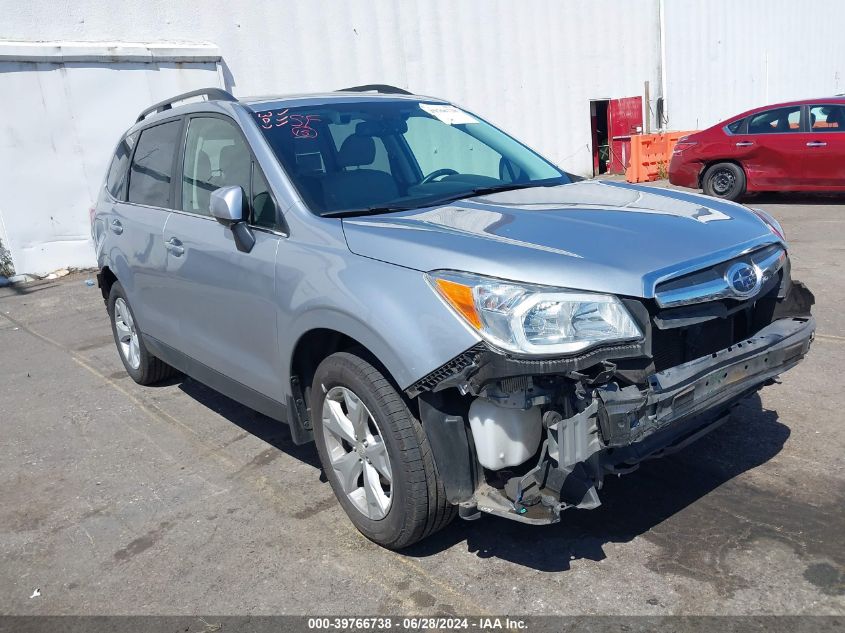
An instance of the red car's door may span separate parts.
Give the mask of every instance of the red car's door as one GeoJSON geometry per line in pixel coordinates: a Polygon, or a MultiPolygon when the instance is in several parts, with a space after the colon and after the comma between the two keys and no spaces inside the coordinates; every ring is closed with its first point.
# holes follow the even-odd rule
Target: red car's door
{"type": "Polygon", "coordinates": [[[764,111],[750,116],[748,122],[748,134],[737,139],[745,144],[739,149],[746,154],[743,161],[748,181],[748,190],[780,190],[805,185],[801,164],[806,148],[806,135],[802,133],[801,106],[797,105],[764,111]]]}
{"type": "Polygon", "coordinates": [[[845,106],[833,104],[829,105],[810,105],[809,110],[810,131],[805,142],[805,156],[802,162],[805,182],[814,188],[823,189],[845,188],[845,106]]]}

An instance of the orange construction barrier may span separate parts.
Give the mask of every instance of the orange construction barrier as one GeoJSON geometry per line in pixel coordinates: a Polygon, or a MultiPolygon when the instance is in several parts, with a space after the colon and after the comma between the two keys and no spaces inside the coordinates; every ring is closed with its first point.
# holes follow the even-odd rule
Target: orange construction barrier
{"type": "Polygon", "coordinates": [[[636,135],[631,136],[630,157],[629,165],[626,170],[626,181],[633,183],[654,181],[668,176],[668,168],[675,145],[679,139],[695,131],[679,131],[677,132],[667,132],[662,134],[636,135]]]}

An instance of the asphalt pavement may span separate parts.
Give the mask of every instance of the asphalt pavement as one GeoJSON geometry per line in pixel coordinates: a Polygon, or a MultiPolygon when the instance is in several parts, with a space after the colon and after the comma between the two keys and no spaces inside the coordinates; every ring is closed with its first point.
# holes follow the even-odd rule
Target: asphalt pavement
{"type": "Polygon", "coordinates": [[[647,463],[634,474],[606,481],[599,510],[566,512],[558,526],[531,527],[488,516],[474,522],[455,521],[447,530],[400,554],[384,550],[359,535],[343,514],[321,472],[313,446],[294,446],[286,428],[186,378],[155,387],[139,387],[127,377],[119,360],[99,290],[84,283],[92,272],[0,290],[0,426],[3,450],[0,475],[0,611],[5,614],[654,614],[845,614],[845,277],[845,198],[768,196],[747,202],[767,210],[782,222],[790,242],[794,278],[805,281],[815,294],[818,336],[806,361],[742,405],[722,429],[673,456],[647,463]]]}

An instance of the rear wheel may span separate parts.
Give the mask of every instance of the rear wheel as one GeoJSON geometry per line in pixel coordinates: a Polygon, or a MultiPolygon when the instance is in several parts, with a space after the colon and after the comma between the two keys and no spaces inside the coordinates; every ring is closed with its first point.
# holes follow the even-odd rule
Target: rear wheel
{"type": "Polygon", "coordinates": [[[118,281],[111,286],[107,305],[115,341],[122,362],[127,372],[134,381],[143,385],[149,385],[159,382],[176,374],[176,370],[151,354],[146,347],[124,290],[118,281]]]}
{"type": "Polygon", "coordinates": [[[361,351],[357,353],[341,352],[331,355],[320,364],[315,374],[311,394],[317,450],[326,475],[338,500],[352,522],[367,538],[387,548],[398,549],[411,545],[447,525],[455,516],[456,508],[446,501],[445,492],[437,474],[429,446],[421,425],[402,396],[361,351]]]}
{"type": "Polygon", "coordinates": [[[709,167],[705,172],[702,179],[702,186],[705,193],[711,196],[736,201],[745,193],[746,179],[743,169],[734,163],[723,162],[715,164],[709,167]]]}

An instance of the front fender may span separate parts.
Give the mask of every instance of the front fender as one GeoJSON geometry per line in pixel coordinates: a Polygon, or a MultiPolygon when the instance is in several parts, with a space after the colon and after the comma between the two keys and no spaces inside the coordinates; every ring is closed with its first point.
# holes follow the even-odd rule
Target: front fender
{"type": "MultiPolygon", "coordinates": [[[[355,340],[370,351],[386,368],[400,388],[404,389],[472,346],[480,340],[441,300],[427,282],[423,273],[363,257],[353,256],[341,274],[332,275],[333,291],[316,294],[301,306],[281,337],[282,357],[291,360],[298,341],[308,332],[315,329],[327,329],[339,332],[355,340]]],[[[290,365],[288,361],[286,368],[285,385],[290,383],[290,365]]]]}

